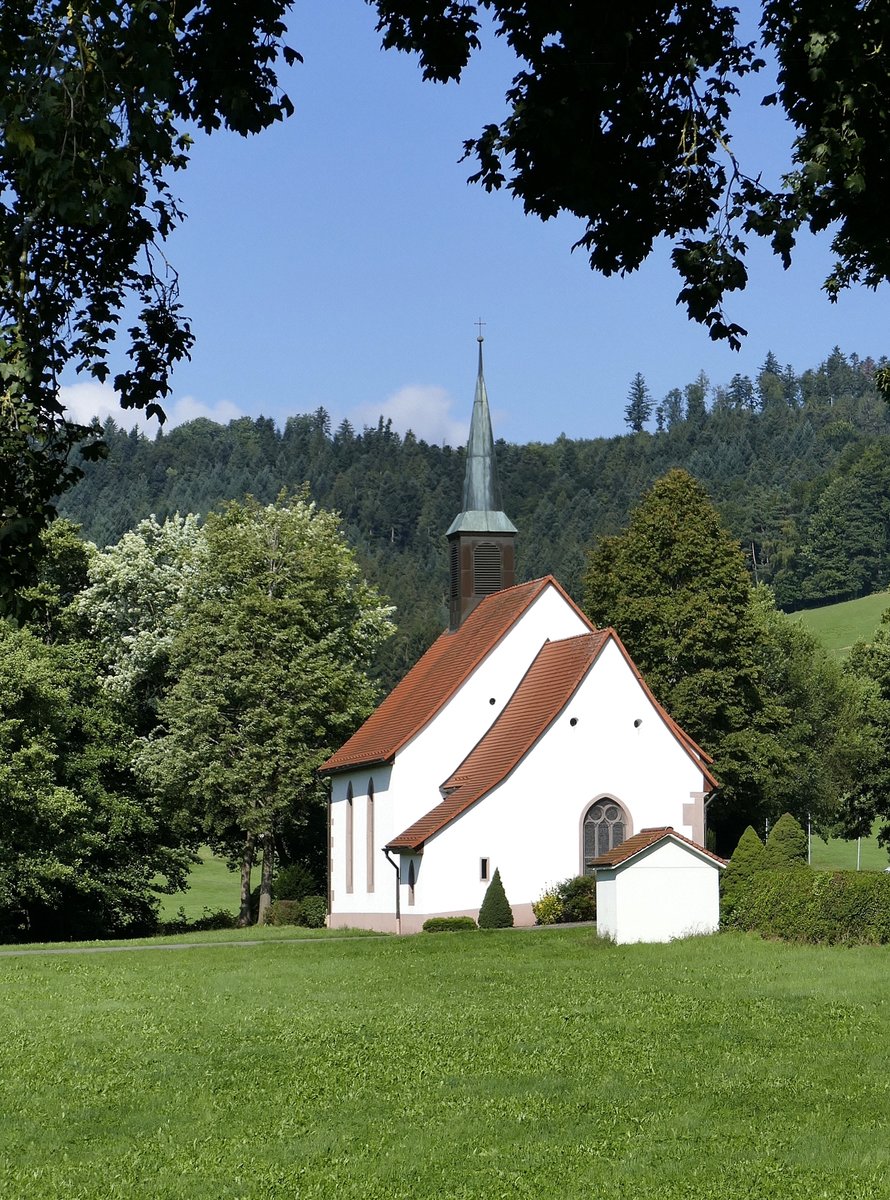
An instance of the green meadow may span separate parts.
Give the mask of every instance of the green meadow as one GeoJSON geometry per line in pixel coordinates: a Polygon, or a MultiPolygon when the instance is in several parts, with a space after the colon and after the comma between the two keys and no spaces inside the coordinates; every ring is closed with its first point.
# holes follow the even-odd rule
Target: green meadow
{"type": "Polygon", "coordinates": [[[856,641],[870,639],[881,623],[882,614],[890,607],[890,593],[882,592],[857,599],[793,614],[823,645],[835,658],[845,658],[856,641]]]}
{"type": "Polygon", "coordinates": [[[25,1200],[100,1200],[127,1197],[161,1200],[240,1200],[511,1197],[635,1200],[737,1200],[766,1197],[884,1200],[890,1193],[890,1009],[886,991],[890,949],[795,947],[732,934],[655,946],[611,947],[582,928],[198,948],[194,950],[0,958],[0,1000],[5,1022],[0,1048],[0,1181],[4,1196],[25,1200]]]}

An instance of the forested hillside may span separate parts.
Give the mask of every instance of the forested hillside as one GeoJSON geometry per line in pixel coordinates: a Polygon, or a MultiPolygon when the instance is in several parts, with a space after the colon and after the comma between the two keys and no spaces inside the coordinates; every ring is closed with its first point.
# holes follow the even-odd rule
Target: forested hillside
{"type": "MultiPolygon", "coordinates": [[[[497,446],[505,510],[520,530],[518,575],[525,580],[551,571],[578,597],[588,548],[599,536],[619,532],[642,493],[671,467],[682,466],[703,483],[745,551],[752,578],[770,583],[780,606],[789,610],[867,594],[890,583],[890,412],[872,385],[876,362],[834,349],[823,363],[798,375],[770,353],[755,379],[740,375],[716,387],[703,376],[668,393],[659,404],[649,402],[640,376],[629,393],[628,426],[639,430],[620,437],[497,446]]],[[[147,514],[206,513],[222,501],[250,494],[266,504],[283,488],[307,490],[320,505],[338,510],[365,572],[396,604],[399,633],[379,671],[387,684],[400,676],[446,621],[445,531],[460,507],[464,452],[397,435],[386,421],[358,432],[345,421],[334,430],[325,410],[289,418],[281,430],[268,418],[235,420],[225,427],[200,419],[152,439],[106,424],[109,459],[89,466],[82,482],[65,497],[60,511],[82,525],[84,535],[102,545],[115,541],[147,514]]]]}

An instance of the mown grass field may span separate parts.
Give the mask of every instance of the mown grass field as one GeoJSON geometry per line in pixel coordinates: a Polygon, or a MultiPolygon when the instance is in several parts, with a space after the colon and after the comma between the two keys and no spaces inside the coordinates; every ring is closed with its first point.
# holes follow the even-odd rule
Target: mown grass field
{"type": "Polygon", "coordinates": [[[794,617],[813,633],[831,654],[838,658],[845,658],[856,641],[870,639],[881,623],[882,614],[890,607],[890,593],[883,592],[853,600],[796,613],[794,617]]]}
{"type": "Polygon", "coordinates": [[[799,948],[733,935],[648,947],[608,947],[578,929],[457,934],[366,940],[0,960],[0,1002],[5,1020],[0,1055],[0,1185],[12,1200],[142,1200],[240,1200],[517,1197],[640,1200],[737,1200],[766,1197],[883,1200],[890,1194],[890,1008],[886,990],[890,949],[799,948]]]}
{"type": "Polygon", "coordinates": [[[201,863],[193,867],[189,877],[189,887],[187,892],[161,896],[161,917],[168,920],[175,918],[179,909],[183,909],[187,918],[191,921],[201,917],[205,909],[213,911],[225,910],[237,914],[239,907],[240,879],[237,873],[230,871],[223,860],[215,857],[209,849],[205,847],[200,851],[201,863]]]}

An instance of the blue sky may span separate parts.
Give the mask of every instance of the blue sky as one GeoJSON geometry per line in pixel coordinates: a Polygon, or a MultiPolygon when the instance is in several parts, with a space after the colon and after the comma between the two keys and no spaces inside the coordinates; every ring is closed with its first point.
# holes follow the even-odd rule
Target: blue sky
{"type": "MultiPolygon", "coordinates": [[[[569,251],[582,229],[572,218],[540,223],[506,193],[490,194],[465,182],[472,166],[459,162],[463,140],[500,116],[513,65],[506,48],[490,39],[459,85],[426,85],[413,59],[380,49],[372,10],[360,0],[296,0],[289,40],[306,61],[281,74],[297,112],[290,121],[249,141],[221,133],[195,143],[190,167],[174,181],[189,219],[169,242],[169,257],[180,273],[182,300],[198,337],[192,360],[178,368],[168,406],[173,423],[201,414],[224,421],[241,414],[286,417],[324,406],[336,422],[346,416],[358,427],[390,414],[395,426],[435,441],[464,442],[474,393],[476,318],[485,320],[486,376],[497,435],[517,442],[620,434],[630,379],[642,371],[656,400],[705,371],[713,383],[726,383],[735,371],[754,375],[769,349],[799,370],[819,363],[835,344],[864,356],[887,353],[888,291],[857,291],[831,306],[819,289],[830,263],[826,242],[809,239],[787,274],[763,248],[750,254],[752,284],[731,302],[730,316],[750,330],[740,354],[715,343],[674,304],[678,287],[664,246],[633,277],[604,280],[591,272],[582,253],[569,251]]],[[[773,111],[760,110],[755,101],[768,84],[757,83],[738,132],[737,149],[770,175],[777,171],[789,135],[773,111]]],[[[63,392],[78,416],[115,411],[113,396],[83,382],[63,392]]]]}

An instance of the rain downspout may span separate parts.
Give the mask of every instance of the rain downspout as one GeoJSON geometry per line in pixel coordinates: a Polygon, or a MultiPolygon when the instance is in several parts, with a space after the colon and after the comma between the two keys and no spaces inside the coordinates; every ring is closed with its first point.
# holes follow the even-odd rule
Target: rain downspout
{"type": "Polygon", "coordinates": [[[397,936],[401,934],[400,899],[400,865],[393,860],[387,847],[383,847],[383,852],[387,860],[394,869],[396,873],[395,906],[395,923],[397,936]]]}

